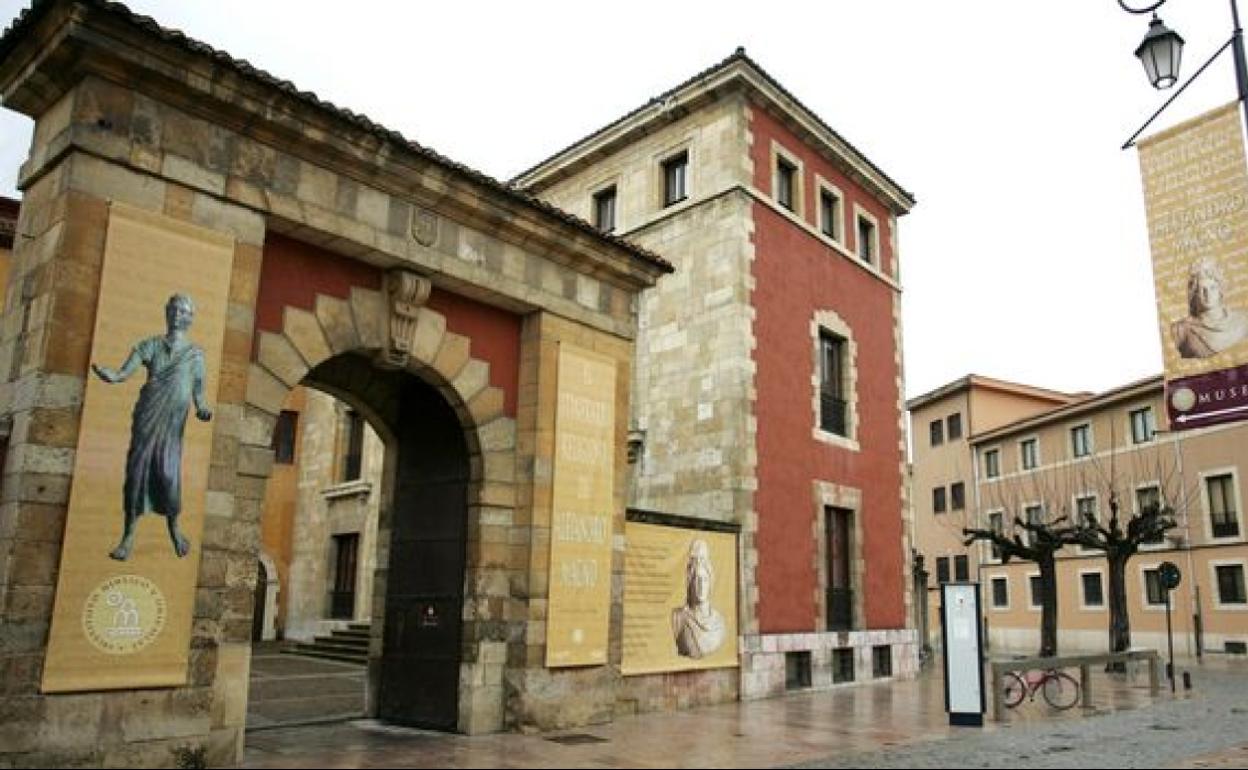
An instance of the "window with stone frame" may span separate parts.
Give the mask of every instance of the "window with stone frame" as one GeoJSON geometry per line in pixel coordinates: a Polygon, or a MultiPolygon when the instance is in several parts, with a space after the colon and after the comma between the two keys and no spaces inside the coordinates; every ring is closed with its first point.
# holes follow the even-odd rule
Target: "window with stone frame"
{"type": "Polygon", "coordinates": [[[950,582],[950,561],[949,557],[943,556],[936,559],[936,577],[938,585],[950,582]]]}
{"type": "Polygon", "coordinates": [[[995,576],[991,578],[992,606],[996,609],[1008,609],[1009,605],[1009,586],[1008,577],[1002,576],[995,576]]]}
{"type": "Polygon", "coordinates": [[[616,226],[617,187],[613,185],[594,193],[593,198],[594,226],[601,231],[609,233],[614,231],[616,226]]]}
{"type": "Polygon", "coordinates": [[[1039,463],[1038,444],[1038,439],[1032,438],[1019,441],[1020,453],[1020,465],[1022,469],[1029,470],[1037,468],[1039,463]]]}
{"type": "Polygon", "coordinates": [[[1085,572],[1080,575],[1083,607],[1090,608],[1100,608],[1105,606],[1103,580],[1103,575],[1099,572],[1085,572]]]}
{"type": "Polygon", "coordinates": [[[1240,530],[1235,501],[1234,478],[1231,473],[1206,477],[1206,482],[1212,538],[1234,538],[1240,534],[1240,530]]]}
{"type": "Polygon", "coordinates": [[[359,413],[352,409],[347,409],[343,415],[342,431],[342,447],[339,466],[340,470],[339,481],[344,483],[359,480],[362,476],[363,449],[365,429],[365,421],[359,413]]]}
{"type": "Polygon", "coordinates": [[[820,330],[819,337],[820,359],[820,429],[826,432],[842,436],[848,436],[848,401],[846,397],[846,384],[847,344],[845,339],[826,330],[820,330]]]}
{"type": "Polygon", "coordinates": [[[958,582],[968,582],[970,578],[969,575],[969,558],[965,555],[958,555],[953,558],[954,574],[954,580],[958,582]]]}
{"type": "Polygon", "coordinates": [[[878,245],[876,241],[877,233],[875,223],[860,214],[857,218],[857,254],[862,261],[868,264],[874,264],[877,258],[878,245]]]}
{"type": "Polygon", "coordinates": [[[1070,429],[1072,456],[1076,458],[1085,457],[1091,454],[1091,428],[1089,424],[1083,424],[1070,429]]]}
{"type": "Polygon", "coordinates": [[[996,449],[984,450],[983,455],[985,477],[990,479],[1000,477],[1000,450],[996,449]]]}
{"type": "Polygon", "coordinates": [[[842,207],[840,197],[830,189],[822,188],[820,192],[820,231],[826,236],[836,241],[841,241],[841,227],[842,207]]]}
{"type": "Polygon", "coordinates": [[[1220,564],[1215,566],[1215,573],[1217,581],[1218,599],[1219,605],[1243,605],[1248,604],[1248,595],[1246,595],[1244,569],[1243,564],[1220,564]]]}
{"type": "Polygon", "coordinates": [[[689,156],[687,151],[683,151],[664,160],[662,164],[663,186],[663,206],[667,207],[686,199],[688,194],[687,183],[689,156]]]}
{"type": "Polygon", "coordinates": [[[1144,408],[1130,411],[1129,415],[1130,419],[1132,438],[1133,444],[1140,444],[1153,441],[1155,433],[1155,424],[1151,407],[1144,408]]]}
{"type": "Polygon", "coordinates": [[[930,422],[929,427],[929,444],[933,447],[938,446],[944,443],[944,425],[943,420],[939,419],[930,422]]]}
{"type": "Polygon", "coordinates": [[[776,200],[779,205],[790,211],[795,211],[795,202],[797,179],[797,167],[783,157],[777,155],[775,172],[776,176],[775,185],[776,200]]]}
{"type": "Polygon", "coordinates": [[[937,487],[932,490],[933,506],[933,513],[940,514],[946,512],[946,491],[944,487],[937,487]]]}
{"type": "Polygon", "coordinates": [[[1143,572],[1145,587],[1145,604],[1151,606],[1159,606],[1164,605],[1166,601],[1164,588],[1160,576],[1160,570],[1157,568],[1145,568],[1143,572]]]}
{"type": "MultiPolygon", "coordinates": [[[[989,529],[999,535],[1003,534],[1005,518],[1003,512],[993,512],[988,514],[989,529]]],[[[1002,557],[1002,551],[1000,547],[994,543],[991,547],[991,555],[993,559],[999,561],[1002,557]]]]}
{"type": "Polygon", "coordinates": [[[950,487],[951,509],[956,511],[965,509],[965,491],[964,482],[953,482],[950,487]]]}
{"type": "Polygon", "coordinates": [[[952,441],[961,438],[962,434],[962,422],[960,413],[955,413],[947,417],[946,422],[946,431],[948,440],[952,441]]]}
{"type": "MultiPolygon", "coordinates": [[[[1147,511],[1160,509],[1165,503],[1161,495],[1160,487],[1155,484],[1136,488],[1136,510],[1137,516],[1147,511]]],[[[1164,542],[1164,533],[1158,532],[1155,536],[1140,541],[1143,545],[1156,545],[1164,542]]]]}

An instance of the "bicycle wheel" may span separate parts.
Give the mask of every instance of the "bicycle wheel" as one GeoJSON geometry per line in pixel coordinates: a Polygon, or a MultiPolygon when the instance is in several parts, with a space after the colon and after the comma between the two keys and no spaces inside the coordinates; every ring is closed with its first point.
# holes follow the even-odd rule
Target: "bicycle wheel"
{"type": "Polygon", "coordinates": [[[1021,703],[1027,691],[1027,687],[1024,681],[1016,674],[1012,672],[1007,672],[1002,679],[1002,690],[1000,694],[1002,701],[1007,708],[1013,708],[1021,703]]]}
{"type": "Polygon", "coordinates": [[[1074,706],[1079,701],[1080,685],[1073,677],[1063,672],[1054,671],[1049,673],[1044,682],[1042,688],[1044,698],[1054,709],[1065,710],[1074,706]]]}

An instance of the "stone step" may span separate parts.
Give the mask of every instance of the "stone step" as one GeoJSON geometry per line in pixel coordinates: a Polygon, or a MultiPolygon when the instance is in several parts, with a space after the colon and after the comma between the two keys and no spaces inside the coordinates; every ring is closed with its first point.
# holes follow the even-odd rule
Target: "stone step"
{"type": "Polygon", "coordinates": [[[301,643],[296,645],[296,649],[315,649],[347,655],[356,656],[363,658],[367,658],[368,652],[368,646],[349,643],[341,643],[335,640],[321,640],[319,639],[311,643],[301,643]]]}
{"type": "Polygon", "coordinates": [[[285,654],[295,655],[318,658],[362,665],[367,665],[367,652],[359,653],[328,648],[324,648],[316,645],[306,644],[300,644],[294,647],[284,650],[285,654]]]}

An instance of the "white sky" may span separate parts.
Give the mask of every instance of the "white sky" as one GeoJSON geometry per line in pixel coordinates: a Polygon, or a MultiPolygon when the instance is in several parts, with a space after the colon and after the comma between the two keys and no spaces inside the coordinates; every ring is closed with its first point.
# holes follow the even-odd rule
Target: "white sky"
{"type": "MultiPolygon", "coordinates": [[[[745,46],[751,57],[919,200],[912,213],[900,220],[907,396],[912,397],[971,372],[1065,390],[1101,390],[1160,372],[1161,359],[1136,153],[1118,148],[1166,97],[1148,85],[1133,52],[1147,29],[1147,17],[1125,14],[1114,0],[943,0],[848,0],[748,2],[509,3],[289,0],[130,0],[129,7],[424,144],[498,179],[506,179],[745,46]]],[[[1183,76],[1190,76],[1232,33],[1229,4],[1220,0],[1170,0],[1160,14],[1186,41],[1183,76]]],[[[1229,50],[1159,120],[1162,127],[1229,101],[1235,96],[1229,50]]],[[[31,121],[0,109],[0,195],[15,195],[15,177],[29,144],[31,121]]],[[[0,24],[7,25],[27,1],[0,0],[0,24]]]]}

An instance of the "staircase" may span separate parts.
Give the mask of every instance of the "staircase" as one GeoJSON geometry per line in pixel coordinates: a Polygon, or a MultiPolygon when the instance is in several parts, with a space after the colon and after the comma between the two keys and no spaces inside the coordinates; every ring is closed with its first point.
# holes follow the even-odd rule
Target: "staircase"
{"type": "Polygon", "coordinates": [[[336,629],[328,636],[317,636],[311,643],[301,642],[283,649],[285,653],[363,665],[367,665],[371,630],[369,623],[351,623],[344,629],[336,629]]]}

